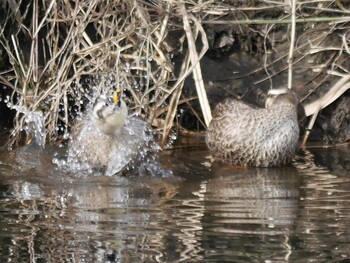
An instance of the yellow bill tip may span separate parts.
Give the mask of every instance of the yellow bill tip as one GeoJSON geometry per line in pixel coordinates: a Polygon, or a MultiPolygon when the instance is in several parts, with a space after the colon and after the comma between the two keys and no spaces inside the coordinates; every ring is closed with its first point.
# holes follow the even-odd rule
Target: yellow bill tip
{"type": "Polygon", "coordinates": [[[118,90],[117,88],[113,94],[113,100],[114,104],[118,104],[120,100],[121,91],[118,87],[118,90]]]}

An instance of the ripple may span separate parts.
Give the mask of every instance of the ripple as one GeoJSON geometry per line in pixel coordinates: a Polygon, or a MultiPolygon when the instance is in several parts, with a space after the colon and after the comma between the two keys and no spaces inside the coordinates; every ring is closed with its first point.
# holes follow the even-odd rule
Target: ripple
{"type": "Polygon", "coordinates": [[[6,153],[0,152],[0,217],[2,225],[0,255],[1,261],[26,262],[30,259],[45,262],[105,262],[112,258],[117,262],[305,262],[337,262],[350,258],[348,249],[350,242],[350,179],[347,173],[322,164],[318,159],[319,153],[308,151],[299,155],[292,166],[270,169],[240,168],[213,162],[210,167],[202,164],[208,161],[207,152],[202,149],[186,149],[164,153],[159,160],[159,165],[172,172],[173,176],[138,175],[131,171],[125,176],[108,176],[89,174],[83,177],[70,176],[46,162],[58,149],[48,148],[38,155],[29,155],[33,148],[22,149],[17,152],[6,153]]]}

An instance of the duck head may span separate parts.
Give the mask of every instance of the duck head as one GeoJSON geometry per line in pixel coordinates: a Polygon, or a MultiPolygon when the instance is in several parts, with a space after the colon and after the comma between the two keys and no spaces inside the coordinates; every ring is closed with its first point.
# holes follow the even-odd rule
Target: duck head
{"type": "Polygon", "coordinates": [[[118,89],[114,92],[113,96],[109,97],[103,95],[99,96],[94,106],[91,119],[95,127],[102,132],[108,135],[112,135],[117,133],[123,127],[126,118],[128,114],[128,110],[125,102],[121,98],[121,91],[122,90],[118,89]]]}
{"type": "Polygon", "coordinates": [[[295,106],[296,108],[299,103],[299,100],[297,95],[294,90],[293,90],[286,88],[280,88],[278,89],[272,89],[268,91],[268,95],[266,100],[265,103],[265,108],[269,109],[270,108],[277,102],[284,101],[282,102],[287,103],[295,106]]]}
{"type": "Polygon", "coordinates": [[[267,98],[265,102],[265,108],[267,109],[276,108],[280,107],[281,104],[290,107],[294,111],[296,112],[301,132],[304,128],[306,118],[305,111],[303,106],[300,102],[297,93],[293,90],[286,88],[280,88],[278,89],[273,89],[269,90],[267,98]]]}

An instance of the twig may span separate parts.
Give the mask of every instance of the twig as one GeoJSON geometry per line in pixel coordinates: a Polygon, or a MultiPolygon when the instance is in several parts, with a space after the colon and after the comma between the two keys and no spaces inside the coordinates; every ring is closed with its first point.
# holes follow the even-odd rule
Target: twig
{"type": "Polygon", "coordinates": [[[295,33],[296,25],[296,0],[290,0],[291,8],[291,24],[290,41],[289,54],[287,64],[288,62],[288,88],[291,89],[292,89],[293,69],[293,57],[295,40],[295,36],[296,32],[295,33]]]}
{"type": "MultiPolygon", "coordinates": [[[[259,25],[268,24],[291,24],[293,20],[289,19],[277,20],[270,20],[258,19],[252,20],[248,19],[246,20],[221,20],[205,21],[201,22],[204,24],[219,25],[256,25],[261,24],[259,25]]],[[[324,22],[341,23],[346,22],[350,20],[350,16],[343,16],[339,17],[318,17],[304,18],[300,18],[295,20],[295,23],[309,23],[324,22]]]]}
{"type": "MultiPolygon", "coordinates": [[[[177,108],[182,91],[183,86],[184,82],[182,82],[181,85],[177,85],[175,91],[171,94],[173,94],[171,99],[165,120],[164,126],[163,129],[162,144],[162,148],[164,148],[168,139],[173,123],[175,116],[176,116],[177,108]]],[[[182,72],[186,70],[189,66],[190,61],[189,56],[186,56],[182,65],[182,72]]]]}
{"type": "Polygon", "coordinates": [[[308,126],[305,133],[302,144],[302,147],[304,147],[307,141],[308,137],[315,122],[318,114],[320,110],[326,107],[336,100],[338,98],[346,91],[350,88],[350,82],[348,82],[350,79],[350,75],[346,75],[335,84],[323,97],[315,101],[304,106],[305,114],[307,116],[313,115],[309,122],[308,126]]]}
{"type": "MultiPolygon", "coordinates": [[[[190,59],[192,65],[195,65],[193,73],[193,76],[195,83],[198,96],[202,111],[206,125],[208,126],[212,118],[211,112],[204,85],[202,77],[201,71],[198,54],[196,50],[195,42],[193,36],[190,26],[188,15],[183,1],[180,6],[181,12],[183,16],[184,31],[185,31],[189,48],[190,59]]],[[[207,51],[208,45],[206,39],[205,40],[203,50],[207,51]]],[[[205,31],[201,31],[202,37],[205,31]]],[[[203,36],[202,40],[205,38],[203,36]]]]}
{"type": "Polygon", "coordinates": [[[350,80],[350,75],[346,75],[337,82],[323,97],[315,101],[304,106],[306,116],[308,116],[312,115],[316,113],[320,110],[326,107],[336,100],[338,98],[350,87],[350,83],[346,83],[350,80]]]}

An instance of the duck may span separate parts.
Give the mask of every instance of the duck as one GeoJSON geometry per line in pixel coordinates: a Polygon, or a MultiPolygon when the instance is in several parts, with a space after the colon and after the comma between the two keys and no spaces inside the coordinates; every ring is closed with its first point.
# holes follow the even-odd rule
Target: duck
{"type": "Polygon", "coordinates": [[[226,162],[230,162],[236,165],[242,166],[265,167],[276,167],[286,165],[290,163],[294,157],[299,147],[299,137],[298,110],[300,106],[298,97],[294,90],[286,88],[270,89],[263,100],[263,102],[259,94],[257,103],[249,103],[241,99],[231,98],[219,103],[216,107],[213,113],[213,117],[207,128],[205,140],[208,147],[214,158],[226,162]]]}
{"type": "Polygon", "coordinates": [[[71,139],[69,144],[68,161],[73,167],[74,163],[87,165],[92,168],[105,169],[107,175],[112,175],[119,172],[133,160],[137,154],[144,149],[144,146],[148,139],[147,134],[147,123],[137,117],[128,115],[128,108],[121,95],[121,90],[117,89],[112,96],[100,95],[97,99],[92,109],[73,127],[71,139]]]}
{"type": "Polygon", "coordinates": [[[104,134],[109,135],[117,135],[125,123],[126,118],[128,114],[128,109],[125,101],[121,99],[121,90],[117,89],[113,95],[113,104],[111,98],[108,98],[104,95],[100,95],[93,108],[92,117],[91,119],[94,125],[98,130],[104,134]]]}

